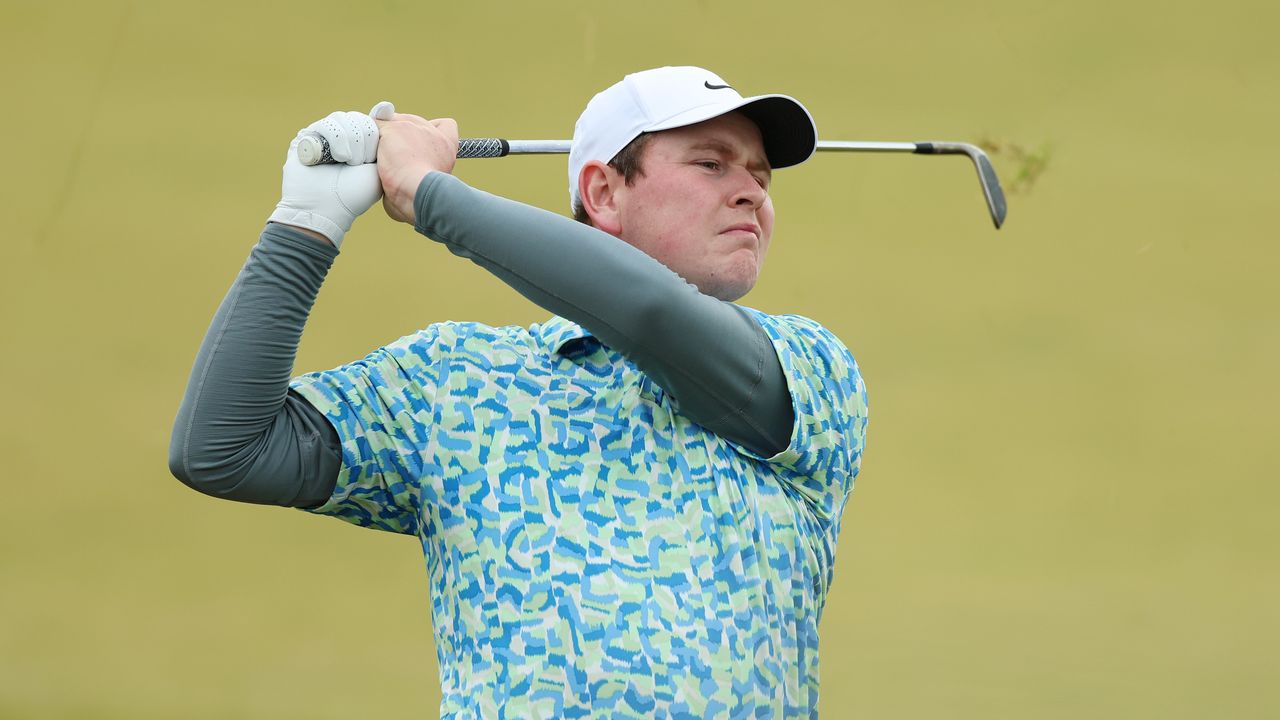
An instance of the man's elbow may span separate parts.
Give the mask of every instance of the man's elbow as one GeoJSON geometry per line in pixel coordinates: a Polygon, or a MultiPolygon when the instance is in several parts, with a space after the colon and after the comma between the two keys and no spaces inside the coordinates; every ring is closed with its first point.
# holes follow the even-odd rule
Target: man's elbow
{"type": "Polygon", "coordinates": [[[185,457],[187,444],[186,434],[179,429],[175,427],[171,436],[168,448],[168,466],[171,474],[185,485],[193,487],[192,477],[185,457]]]}
{"type": "Polygon", "coordinates": [[[225,463],[216,462],[216,458],[202,456],[198,451],[193,450],[186,434],[175,428],[168,450],[168,464],[171,474],[186,486],[203,494],[224,499],[238,499],[231,495],[240,483],[234,472],[228,472],[225,463]]]}
{"type": "Polygon", "coordinates": [[[331,472],[317,471],[311,475],[303,469],[298,458],[291,455],[277,443],[273,452],[271,443],[258,439],[236,447],[225,441],[197,436],[193,442],[176,428],[169,447],[168,462],[171,474],[189,488],[210,497],[244,503],[293,507],[313,507],[324,503],[332,492],[336,481],[338,457],[330,457],[331,472]]]}

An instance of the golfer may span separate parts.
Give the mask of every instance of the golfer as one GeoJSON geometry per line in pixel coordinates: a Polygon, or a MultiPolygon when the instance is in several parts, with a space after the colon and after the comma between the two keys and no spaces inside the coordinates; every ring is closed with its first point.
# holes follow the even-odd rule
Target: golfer
{"type": "Polygon", "coordinates": [[[819,620],[832,578],[841,515],[858,471],[867,423],[865,387],[849,350],[817,322],[794,315],[770,315],[733,303],[755,285],[773,234],[772,171],[807,160],[815,148],[816,130],[807,109],[786,95],[743,97],[721,77],[697,67],[667,67],[633,74],[593,97],[577,122],[569,162],[569,201],[578,221],[475,190],[451,175],[458,142],[456,123],[387,112],[333,114],[307,128],[324,136],[337,163],[306,167],[288,152],[281,201],[222,304],[200,348],[171,438],[170,467],[179,480],[212,497],[296,507],[373,528],[416,536],[426,557],[445,718],[809,717],[818,714],[819,620]],[[553,316],[528,328],[439,321],[334,370],[289,378],[304,323],[347,230],[382,194],[387,214],[491,272],[553,316]]]}

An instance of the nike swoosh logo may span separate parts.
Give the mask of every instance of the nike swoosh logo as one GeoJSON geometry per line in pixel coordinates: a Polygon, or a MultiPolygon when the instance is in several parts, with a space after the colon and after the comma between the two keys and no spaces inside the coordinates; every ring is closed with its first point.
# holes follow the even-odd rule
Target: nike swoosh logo
{"type": "Polygon", "coordinates": [[[711,90],[724,89],[733,89],[730,85],[713,85],[708,81],[704,81],[704,85],[707,89],[711,90]]]}

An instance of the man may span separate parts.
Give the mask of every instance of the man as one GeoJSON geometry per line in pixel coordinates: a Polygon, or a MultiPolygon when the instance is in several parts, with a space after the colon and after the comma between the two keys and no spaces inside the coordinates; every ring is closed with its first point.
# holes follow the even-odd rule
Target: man
{"type": "Polygon", "coordinates": [[[309,128],[325,136],[339,165],[301,167],[290,148],[281,202],[220,309],[200,351],[175,427],[169,462],[176,476],[204,493],[244,501],[292,506],[419,538],[427,557],[445,717],[791,717],[817,714],[818,622],[831,579],[841,514],[859,467],[866,426],[866,394],[855,362],[841,343],[816,322],[795,316],[772,316],[731,303],[753,287],[772,236],[774,212],[768,193],[773,169],[806,160],[817,134],[804,106],[785,96],[744,97],[707,70],[685,67],[637,72],[593,98],[577,122],[569,165],[571,204],[582,223],[474,190],[450,175],[458,142],[455,123],[397,114],[336,113],[309,128]],[[379,196],[388,214],[492,272],[556,316],[530,328],[438,322],[338,369],[288,379],[303,323],[346,230],[379,196]]]}

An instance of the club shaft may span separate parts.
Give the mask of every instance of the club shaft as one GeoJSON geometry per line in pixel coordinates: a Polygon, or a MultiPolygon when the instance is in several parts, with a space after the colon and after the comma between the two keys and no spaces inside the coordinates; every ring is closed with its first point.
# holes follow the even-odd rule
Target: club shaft
{"type": "MultiPolygon", "coordinates": [[[[519,154],[568,154],[571,149],[571,140],[510,140],[504,141],[495,138],[469,138],[461,140],[459,157],[496,157],[519,154]],[[473,155],[464,155],[467,149],[491,146],[500,147],[503,142],[508,146],[506,152],[499,154],[478,153],[473,155]]],[[[817,151],[850,152],[892,152],[919,153],[921,145],[930,145],[931,143],[899,142],[850,141],[818,141],[817,151]]]]}
{"type": "MultiPolygon", "coordinates": [[[[968,143],[941,141],[907,142],[852,141],[818,141],[816,150],[821,152],[906,153],[932,155],[967,155],[972,161],[977,171],[984,198],[996,229],[1001,227],[1007,215],[1007,204],[996,173],[987,155],[978,147],[968,143]]],[[[561,154],[570,152],[572,142],[565,140],[531,140],[465,139],[460,142],[459,157],[499,157],[511,154],[561,154]]]]}
{"type": "MultiPolygon", "coordinates": [[[[817,152],[907,153],[933,155],[959,154],[968,156],[977,170],[985,201],[996,228],[1001,227],[1007,214],[1007,206],[1000,184],[990,160],[980,148],[968,143],[940,141],[911,142],[847,141],[817,141],[817,152]]],[[[459,141],[458,158],[484,158],[531,154],[565,154],[571,151],[571,140],[509,140],[497,138],[468,138],[459,141]]],[[[303,158],[303,149],[299,147],[299,158],[306,164],[333,162],[327,142],[318,134],[304,139],[313,144],[308,147],[307,159],[303,158]]]]}
{"type": "MultiPolygon", "coordinates": [[[[466,138],[459,141],[459,158],[484,158],[531,154],[568,154],[571,149],[571,140],[508,140],[497,138],[466,138]]],[[[962,143],[924,142],[835,141],[817,141],[817,152],[869,152],[931,154],[969,154],[973,146],[962,143]]]]}

